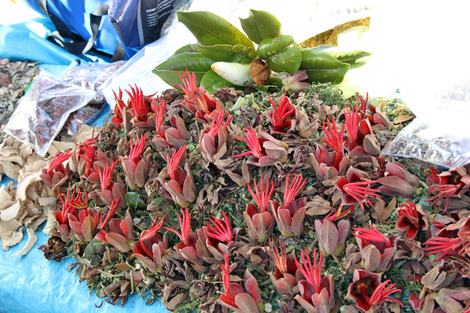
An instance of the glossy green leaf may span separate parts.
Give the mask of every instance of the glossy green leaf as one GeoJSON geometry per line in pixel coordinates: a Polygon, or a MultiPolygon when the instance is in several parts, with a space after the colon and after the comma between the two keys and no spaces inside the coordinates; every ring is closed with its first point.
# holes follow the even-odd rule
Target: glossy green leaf
{"type": "Polygon", "coordinates": [[[205,11],[198,11],[188,12],[178,11],[177,14],[179,21],[183,23],[193,34],[201,45],[209,46],[219,44],[224,44],[235,45],[240,44],[249,47],[254,48],[253,42],[244,34],[228,21],[212,13],[205,11]]]}
{"type": "Polygon", "coordinates": [[[308,77],[307,82],[317,82],[324,83],[329,82],[337,84],[341,83],[350,67],[349,64],[338,61],[337,59],[326,52],[320,51],[313,48],[303,50],[302,63],[299,69],[307,71],[308,77]]]}
{"type": "Polygon", "coordinates": [[[275,93],[276,92],[280,90],[283,86],[282,81],[280,78],[275,77],[271,77],[265,84],[261,85],[253,86],[256,90],[264,92],[273,92],[273,89],[275,93]]]}
{"type": "Polygon", "coordinates": [[[173,82],[180,84],[181,80],[178,74],[182,71],[188,70],[190,72],[195,72],[197,85],[199,85],[200,81],[206,72],[211,69],[211,64],[215,62],[203,56],[199,53],[184,52],[184,53],[179,54],[171,56],[170,58],[158,65],[152,72],[157,75],[168,84],[173,85],[173,82]]]}
{"type": "Polygon", "coordinates": [[[256,51],[252,48],[248,48],[242,45],[235,45],[217,44],[219,45],[206,46],[198,45],[199,52],[204,56],[216,62],[222,61],[225,62],[248,63],[251,63],[256,56],[256,51]]]}
{"type": "Polygon", "coordinates": [[[225,86],[230,87],[234,87],[234,85],[220,76],[215,72],[213,70],[209,70],[203,77],[201,81],[201,86],[205,88],[210,94],[213,94],[216,90],[225,86]]]}
{"type": "Polygon", "coordinates": [[[260,44],[257,50],[258,56],[263,59],[267,60],[270,69],[276,72],[284,72],[295,73],[299,68],[302,62],[302,50],[299,45],[295,42],[292,36],[288,35],[280,35],[280,37],[264,39],[260,44]]]}
{"type": "Polygon", "coordinates": [[[188,44],[184,46],[183,46],[176,51],[175,51],[174,55],[186,52],[198,52],[197,45],[198,44],[188,44]]]}
{"type": "Polygon", "coordinates": [[[323,51],[328,53],[337,59],[341,62],[350,64],[352,69],[358,68],[362,66],[366,63],[368,59],[371,55],[371,53],[365,51],[359,50],[354,50],[348,51],[342,50],[339,46],[329,45],[321,45],[314,48],[315,50],[323,51]]]}
{"type": "Polygon", "coordinates": [[[253,42],[260,44],[264,39],[273,38],[277,37],[281,35],[281,24],[279,20],[272,14],[268,12],[259,10],[255,10],[251,9],[249,17],[245,19],[240,18],[241,25],[244,31],[253,42]]]}

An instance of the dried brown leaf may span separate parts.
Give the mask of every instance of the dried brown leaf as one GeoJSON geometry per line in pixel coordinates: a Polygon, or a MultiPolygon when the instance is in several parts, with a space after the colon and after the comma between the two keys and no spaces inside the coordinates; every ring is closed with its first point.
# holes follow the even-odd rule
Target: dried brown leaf
{"type": "Polygon", "coordinates": [[[383,222],[387,220],[395,209],[396,209],[397,200],[395,196],[394,196],[386,208],[385,207],[385,201],[380,198],[377,198],[371,213],[372,217],[377,220],[383,222]]]}
{"type": "Polygon", "coordinates": [[[318,195],[316,195],[313,199],[312,201],[308,201],[307,204],[307,209],[306,214],[310,216],[317,215],[323,215],[329,213],[331,208],[330,202],[327,200],[318,195]]]}

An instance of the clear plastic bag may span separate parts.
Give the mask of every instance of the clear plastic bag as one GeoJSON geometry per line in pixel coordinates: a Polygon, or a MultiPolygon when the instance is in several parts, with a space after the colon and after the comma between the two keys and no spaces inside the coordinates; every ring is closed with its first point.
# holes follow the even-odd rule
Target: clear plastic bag
{"type": "Polygon", "coordinates": [[[60,134],[66,134],[71,137],[78,133],[81,127],[91,121],[100,113],[102,109],[105,104],[100,102],[99,104],[89,104],[83,107],[72,113],[71,113],[64,126],[60,134]]]}
{"type": "Polygon", "coordinates": [[[96,92],[65,83],[46,71],[42,70],[26,94],[20,100],[17,107],[6,126],[4,131],[14,137],[18,140],[32,146],[39,155],[44,156],[53,140],[61,130],[70,113],[86,105],[89,101],[95,97],[96,92]]]}
{"type": "Polygon", "coordinates": [[[83,88],[91,90],[96,91],[96,95],[92,101],[92,103],[101,103],[105,101],[104,97],[101,92],[98,91],[98,88],[109,78],[123,65],[125,64],[125,61],[119,61],[108,64],[91,63],[74,67],[70,67],[63,72],[60,78],[66,83],[82,87],[83,88]]]}
{"type": "Polygon", "coordinates": [[[463,102],[434,97],[425,101],[425,105],[421,109],[417,109],[418,114],[414,121],[404,128],[396,137],[382,152],[382,154],[397,157],[402,157],[413,158],[447,168],[455,168],[467,164],[470,160],[470,138],[465,130],[465,126],[470,120],[470,104],[463,102]]]}

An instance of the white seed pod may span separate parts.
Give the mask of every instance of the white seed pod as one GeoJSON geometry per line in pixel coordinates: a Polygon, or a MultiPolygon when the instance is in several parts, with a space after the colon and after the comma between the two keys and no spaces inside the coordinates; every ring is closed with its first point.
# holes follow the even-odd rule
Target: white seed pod
{"type": "Polygon", "coordinates": [[[226,80],[237,86],[246,86],[252,84],[253,80],[250,74],[250,65],[248,64],[233,63],[227,62],[216,62],[211,65],[212,70],[216,72],[220,76],[226,80]]]}

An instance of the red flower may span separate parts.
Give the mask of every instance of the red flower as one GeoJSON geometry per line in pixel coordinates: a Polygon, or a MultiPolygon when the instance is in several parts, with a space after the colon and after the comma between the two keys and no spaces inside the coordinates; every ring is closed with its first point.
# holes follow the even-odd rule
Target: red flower
{"type": "Polygon", "coordinates": [[[306,209],[306,197],[303,197],[294,201],[295,197],[298,195],[305,185],[307,178],[303,179],[302,175],[296,175],[291,183],[289,181],[289,173],[286,178],[286,189],[285,189],[283,206],[281,208],[276,200],[270,202],[272,212],[276,220],[279,229],[284,237],[299,236],[302,232],[306,209]]]}
{"type": "Polygon", "coordinates": [[[199,137],[201,154],[205,161],[217,164],[218,160],[226,158],[229,154],[231,150],[230,135],[227,128],[233,116],[232,115],[228,115],[227,119],[224,123],[224,111],[218,111],[213,114],[213,117],[211,125],[206,125],[201,133],[200,137],[199,137]]]}
{"type": "Polygon", "coordinates": [[[105,228],[108,224],[111,219],[114,215],[117,209],[117,206],[119,202],[119,198],[117,201],[113,201],[106,216],[104,221],[102,220],[102,216],[100,216],[100,233],[96,235],[98,236],[96,238],[104,242],[107,242],[104,236],[108,233],[105,230],[105,228]]]}
{"type": "Polygon", "coordinates": [[[102,169],[98,167],[98,171],[100,179],[101,189],[102,190],[111,190],[113,185],[112,182],[112,178],[114,171],[115,165],[120,161],[118,160],[117,160],[110,165],[112,166],[106,165],[103,169],[103,171],[100,170],[102,169]]]}
{"type": "Polygon", "coordinates": [[[322,127],[324,132],[328,139],[324,138],[323,137],[323,141],[328,144],[332,148],[333,148],[335,152],[335,156],[334,167],[339,168],[340,163],[343,157],[343,143],[342,139],[346,124],[343,124],[340,132],[338,132],[335,120],[334,118],[332,119],[333,124],[333,128],[329,120],[328,122],[327,120],[328,130],[324,123],[322,127]]]}
{"type": "Polygon", "coordinates": [[[362,258],[364,262],[364,267],[368,272],[381,271],[385,271],[388,267],[393,256],[394,256],[396,249],[394,244],[395,242],[395,236],[388,238],[374,226],[369,224],[365,224],[372,228],[368,229],[359,227],[353,229],[357,233],[353,233],[360,249],[362,258]]]}
{"type": "Polygon", "coordinates": [[[301,174],[299,175],[295,175],[295,176],[292,182],[289,182],[289,177],[290,173],[288,173],[286,179],[286,189],[284,195],[283,207],[288,210],[291,203],[295,198],[302,190],[304,187],[307,180],[307,178],[305,178],[302,183],[303,176],[301,174]]]}
{"type": "Polygon", "coordinates": [[[116,218],[110,219],[115,214],[118,204],[119,200],[112,203],[107,214],[104,223],[100,217],[100,232],[94,238],[103,242],[108,243],[112,245],[117,249],[122,252],[127,252],[131,250],[136,236],[133,229],[133,223],[132,218],[128,209],[125,214],[125,218],[122,220],[116,218]],[[105,230],[105,226],[109,226],[109,232],[105,230]]]}
{"type": "Polygon", "coordinates": [[[370,229],[359,227],[352,229],[357,232],[352,234],[356,237],[362,239],[362,244],[359,246],[366,246],[372,243],[376,244],[382,252],[383,250],[392,246],[392,243],[389,238],[379,231],[375,226],[369,224],[365,224],[372,228],[370,229]]]}
{"type": "Polygon", "coordinates": [[[455,258],[453,257],[462,258],[468,258],[468,254],[470,254],[470,218],[464,218],[459,220],[456,224],[450,224],[439,230],[436,236],[427,240],[424,244],[427,245],[426,249],[428,255],[432,254],[441,253],[436,260],[455,258]]]}
{"type": "Polygon", "coordinates": [[[128,106],[132,111],[134,115],[136,123],[143,122],[147,122],[148,118],[148,114],[152,112],[151,105],[151,98],[153,95],[148,96],[144,96],[141,88],[135,85],[135,89],[130,85],[131,92],[126,90],[127,95],[128,93],[129,98],[128,102],[128,106]]]}
{"type": "Polygon", "coordinates": [[[140,240],[147,240],[151,238],[162,228],[165,218],[165,216],[163,216],[161,220],[157,225],[158,217],[157,215],[155,219],[155,220],[148,230],[143,230],[140,236],[140,240]]]}
{"type": "Polygon", "coordinates": [[[243,214],[247,227],[247,231],[250,239],[259,241],[260,242],[264,242],[272,233],[274,226],[274,219],[272,213],[266,210],[274,190],[274,182],[270,182],[268,178],[265,186],[263,182],[263,177],[261,174],[259,183],[260,189],[254,180],[254,192],[249,183],[247,185],[248,189],[258,207],[251,203],[247,203],[246,210],[243,214]]]}
{"type": "Polygon", "coordinates": [[[183,71],[177,75],[183,80],[183,87],[179,84],[173,82],[176,86],[182,89],[185,94],[184,99],[183,106],[192,113],[196,115],[196,120],[202,123],[209,123],[212,121],[214,113],[218,111],[221,112],[225,112],[224,106],[220,100],[214,98],[202,87],[198,88],[196,85],[196,75],[193,71],[192,76],[187,69],[186,73],[183,71]]]}
{"type": "Polygon", "coordinates": [[[189,211],[187,208],[184,211],[182,207],[181,209],[182,217],[178,214],[176,213],[178,217],[180,224],[181,232],[179,232],[171,228],[165,227],[164,226],[165,229],[174,233],[178,236],[183,243],[187,246],[189,245],[189,241],[191,228],[191,219],[189,211]]]}
{"type": "Polygon", "coordinates": [[[292,127],[293,122],[295,117],[295,108],[292,104],[289,98],[284,93],[279,101],[279,106],[276,106],[276,103],[272,99],[268,97],[268,99],[271,103],[274,109],[267,112],[267,116],[272,125],[269,127],[272,134],[286,134],[292,127]]]}
{"type": "Polygon", "coordinates": [[[335,306],[334,287],[334,280],[332,274],[322,277],[323,254],[321,251],[319,260],[317,262],[317,255],[315,247],[313,251],[314,264],[313,266],[307,249],[302,250],[301,255],[303,264],[295,260],[297,266],[305,278],[305,280],[301,280],[298,284],[300,295],[297,295],[295,298],[301,305],[304,308],[309,312],[331,312],[335,306]],[[306,254],[308,258],[304,258],[306,254]]]}
{"type": "Polygon", "coordinates": [[[352,167],[348,171],[345,177],[341,177],[334,183],[337,187],[343,194],[342,200],[343,204],[351,205],[356,203],[356,200],[364,211],[364,205],[362,200],[366,200],[367,203],[372,206],[370,199],[368,199],[367,195],[381,197],[380,195],[376,194],[380,192],[379,190],[367,187],[376,182],[377,181],[370,181],[362,178],[362,173],[358,170],[352,167]]]}
{"type": "MultiPolygon", "coordinates": [[[[141,261],[151,272],[158,272],[163,268],[165,259],[164,255],[167,249],[167,242],[168,242],[166,234],[162,237],[154,232],[153,236],[149,237],[142,238],[133,244],[133,253],[130,257],[135,257],[141,261]]],[[[148,233],[150,235],[150,229],[148,233]]]]}
{"type": "Polygon", "coordinates": [[[274,182],[271,182],[271,186],[270,186],[270,182],[268,178],[265,187],[263,181],[263,177],[261,174],[259,183],[260,189],[259,189],[257,184],[255,180],[253,180],[254,186],[254,193],[253,191],[250,185],[251,184],[247,184],[248,189],[253,198],[261,211],[261,213],[266,211],[268,205],[274,191],[274,182]]]}
{"type": "Polygon", "coordinates": [[[57,151],[52,162],[51,163],[47,171],[48,176],[49,175],[53,175],[52,171],[55,170],[58,172],[65,173],[65,169],[62,163],[67,160],[69,159],[72,154],[72,152],[64,152],[59,155],[59,151],[57,151]]]}
{"type": "Polygon", "coordinates": [[[159,98],[155,101],[152,101],[151,105],[152,109],[155,113],[155,120],[157,136],[164,138],[166,137],[165,133],[163,132],[162,127],[164,121],[166,109],[166,102],[164,98],[159,98]],[[157,104],[159,103],[160,105],[157,104]]]}
{"type": "Polygon", "coordinates": [[[368,312],[373,306],[378,305],[386,301],[391,301],[403,305],[400,301],[389,296],[401,290],[395,287],[395,284],[392,284],[387,287],[385,286],[390,283],[390,279],[380,284],[381,274],[372,274],[362,270],[357,270],[354,272],[353,283],[350,284],[346,298],[356,302],[357,306],[366,312],[368,312]]]}
{"type": "Polygon", "coordinates": [[[130,142],[130,147],[129,159],[134,162],[137,166],[138,163],[141,159],[142,152],[143,152],[146,145],[146,138],[144,134],[142,132],[141,136],[140,141],[137,138],[134,146],[133,142],[131,137],[130,142]]]}
{"type": "Polygon", "coordinates": [[[247,138],[238,137],[238,139],[245,141],[250,150],[244,153],[232,156],[235,157],[240,157],[252,154],[248,159],[247,163],[260,167],[263,167],[273,165],[277,162],[284,162],[287,158],[287,150],[288,146],[284,143],[276,139],[267,133],[262,131],[258,134],[252,126],[250,126],[251,130],[244,128],[245,136],[247,138]]]}
{"type": "MultiPolygon", "coordinates": [[[[430,205],[433,206],[437,204],[442,200],[446,199],[446,204],[444,209],[444,213],[448,210],[449,204],[451,198],[459,198],[469,189],[470,185],[470,177],[467,173],[465,168],[459,166],[459,168],[448,170],[450,171],[443,172],[437,176],[438,184],[431,185],[428,190],[428,196],[433,193],[437,192],[437,194],[425,201],[427,202],[431,202],[430,205]]],[[[436,175],[434,173],[432,178],[436,179],[436,175]]]]}
{"type": "Polygon", "coordinates": [[[62,205],[62,211],[52,212],[56,220],[56,226],[61,235],[62,239],[66,241],[70,240],[69,216],[72,215],[76,216],[76,207],[71,204],[71,202],[77,202],[81,201],[82,196],[80,190],[75,196],[76,190],[73,191],[72,195],[70,195],[70,186],[67,191],[67,195],[65,201],[59,192],[59,197],[61,201],[62,205]]]}
{"type": "Polygon", "coordinates": [[[359,123],[359,114],[357,104],[353,112],[348,111],[350,109],[346,107],[344,110],[344,113],[346,121],[345,126],[346,124],[346,131],[348,135],[349,142],[353,145],[355,141],[357,136],[359,123]]]}
{"type": "Polygon", "coordinates": [[[245,141],[248,146],[250,150],[244,153],[233,156],[235,157],[240,157],[245,156],[251,154],[256,158],[260,158],[264,156],[263,149],[261,148],[262,140],[258,138],[257,134],[255,130],[251,125],[251,130],[244,128],[245,136],[247,138],[239,137],[237,138],[244,141],[245,141]]]}
{"type": "Polygon", "coordinates": [[[171,147],[177,149],[184,145],[190,137],[189,133],[186,128],[184,120],[178,115],[172,115],[169,121],[171,125],[163,125],[165,120],[166,108],[166,102],[164,98],[157,98],[152,101],[152,109],[154,110],[155,126],[157,134],[154,137],[152,142],[156,145],[164,148],[171,147]]]}
{"type": "Polygon", "coordinates": [[[193,175],[189,165],[186,161],[183,168],[179,166],[186,152],[186,146],[182,145],[171,157],[167,154],[167,168],[160,173],[157,178],[161,185],[160,190],[165,198],[173,200],[178,205],[181,207],[187,207],[196,200],[196,188],[193,175]]]}
{"type": "Polygon", "coordinates": [[[417,206],[408,199],[408,205],[403,203],[397,211],[399,217],[396,222],[396,228],[402,231],[405,231],[405,238],[414,239],[420,229],[427,230],[428,228],[428,221],[425,213],[420,205],[417,206]]]}
{"type": "Polygon", "coordinates": [[[228,256],[226,253],[224,256],[225,261],[224,265],[219,264],[219,265],[223,272],[223,283],[225,294],[221,295],[218,301],[220,304],[236,312],[253,313],[264,312],[264,305],[257,282],[253,275],[246,269],[244,277],[244,284],[245,288],[235,283],[231,283],[230,276],[230,268],[228,256]]]}
{"type": "Polygon", "coordinates": [[[291,293],[293,288],[297,285],[296,273],[298,268],[296,262],[295,253],[294,249],[288,256],[287,254],[285,245],[283,240],[279,237],[279,251],[277,248],[274,240],[270,238],[270,251],[267,251],[268,256],[275,267],[275,275],[269,273],[271,279],[276,289],[281,295],[287,293],[291,293]]]}
{"type": "Polygon", "coordinates": [[[222,126],[222,129],[226,129],[226,128],[232,119],[233,117],[232,115],[228,115],[227,120],[223,124],[224,116],[223,112],[216,112],[213,120],[212,121],[210,128],[208,132],[208,135],[215,137],[219,134],[219,130],[222,126]]]}
{"type": "Polygon", "coordinates": [[[84,160],[85,164],[85,170],[83,174],[87,177],[88,177],[94,172],[93,165],[94,167],[95,156],[97,149],[93,144],[95,143],[93,142],[86,141],[77,147],[77,151],[78,157],[84,160]]]}
{"type": "Polygon", "coordinates": [[[320,257],[317,262],[317,258],[316,247],[313,251],[314,264],[313,266],[308,252],[306,248],[301,251],[302,264],[296,260],[296,264],[304,276],[307,281],[315,288],[316,293],[320,293],[320,292],[325,286],[321,276],[321,270],[323,263],[323,254],[324,253],[320,252],[320,257]],[[307,260],[305,257],[306,254],[307,260]]]}
{"type": "Polygon", "coordinates": [[[100,218],[101,214],[96,212],[92,208],[87,208],[80,211],[78,215],[78,219],[75,215],[70,214],[68,215],[69,219],[69,224],[71,228],[74,232],[77,239],[82,241],[84,240],[88,242],[91,241],[96,234],[98,222],[100,218]]]}
{"type": "Polygon", "coordinates": [[[123,120],[123,110],[126,106],[123,100],[122,99],[122,92],[121,88],[119,88],[119,92],[117,96],[113,89],[112,91],[116,102],[114,108],[114,115],[111,120],[111,122],[119,124],[122,124],[123,120]]]}
{"type": "Polygon", "coordinates": [[[170,156],[167,155],[167,162],[168,168],[167,166],[167,171],[172,181],[173,180],[178,182],[180,181],[179,177],[176,176],[180,174],[179,172],[182,171],[179,167],[179,164],[186,151],[186,145],[184,145],[177,150],[170,159],[170,156]],[[180,169],[180,171],[177,170],[180,169]]]}
{"type": "Polygon", "coordinates": [[[430,186],[434,184],[438,184],[439,182],[439,172],[436,168],[432,167],[428,167],[430,174],[424,172],[425,174],[429,179],[430,180],[429,185],[430,186]]]}
{"type": "Polygon", "coordinates": [[[221,242],[228,242],[232,241],[233,237],[233,233],[231,228],[230,221],[228,217],[224,211],[222,211],[224,218],[223,222],[222,219],[218,219],[213,216],[208,218],[211,223],[215,226],[213,228],[207,221],[204,230],[205,234],[209,237],[213,238],[221,242]]]}

